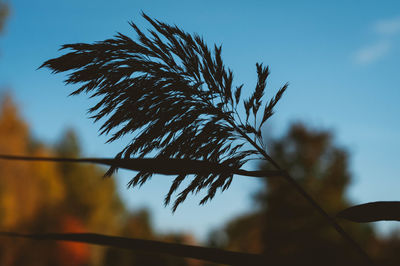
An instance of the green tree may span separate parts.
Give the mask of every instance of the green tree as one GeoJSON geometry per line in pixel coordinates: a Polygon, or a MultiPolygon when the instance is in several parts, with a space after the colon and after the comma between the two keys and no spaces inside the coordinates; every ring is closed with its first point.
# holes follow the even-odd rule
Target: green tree
{"type": "MultiPolygon", "coordinates": [[[[98,230],[108,234],[114,231],[121,219],[121,214],[125,213],[122,203],[116,192],[116,186],[113,178],[101,179],[105,171],[97,166],[85,164],[60,163],[57,165],[62,175],[66,187],[67,195],[66,195],[68,204],[69,212],[83,220],[87,226],[94,230],[98,230]],[[101,219],[106,216],[108,219],[101,219]]],[[[77,135],[71,130],[67,130],[56,146],[55,151],[57,157],[68,157],[73,158],[80,157],[81,150],[77,135]]]]}
{"type": "MultiPolygon", "coordinates": [[[[63,178],[66,192],[66,199],[61,209],[65,212],[80,220],[83,224],[86,231],[99,232],[106,234],[113,235],[118,233],[126,213],[123,205],[117,193],[115,181],[113,178],[101,178],[106,171],[97,166],[84,164],[61,163],[57,165],[63,178]]],[[[81,156],[81,150],[78,138],[73,130],[67,130],[55,147],[55,152],[56,156],[61,157],[77,158],[81,156]]],[[[95,265],[100,265],[104,255],[105,249],[98,247],[91,247],[93,258],[95,265]]]]}
{"type": "MultiPolygon", "coordinates": [[[[227,225],[225,231],[228,237],[227,248],[252,252],[262,252],[266,254],[269,262],[275,265],[361,265],[361,259],[326,222],[293,188],[288,182],[279,178],[266,178],[264,190],[257,195],[256,200],[261,206],[261,211],[238,218],[227,225]]],[[[270,154],[280,165],[294,176],[297,182],[301,185],[332,215],[349,206],[345,193],[351,177],[348,165],[348,153],[334,143],[332,134],[328,131],[310,129],[298,123],[292,125],[285,136],[271,141],[269,147],[270,154]]],[[[369,226],[345,223],[344,227],[356,240],[362,247],[367,248],[374,240],[373,231],[369,226]]],[[[262,164],[261,169],[268,169],[270,165],[262,164]]]]}

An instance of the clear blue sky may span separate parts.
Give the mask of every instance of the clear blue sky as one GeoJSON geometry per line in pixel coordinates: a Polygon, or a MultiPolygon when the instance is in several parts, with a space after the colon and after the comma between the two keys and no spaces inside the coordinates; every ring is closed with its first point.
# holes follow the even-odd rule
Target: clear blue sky
{"type": "MultiPolygon", "coordinates": [[[[12,90],[23,116],[30,123],[33,136],[50,143],[55,141],[67,127],[73,127],[80,135],[86,156],[113,156],[125,145],[123,141],[113,144],[104,144],[106,137],[97,137],[98,125],[87,119],[86,110],[93,103],[83,96],[67,97],[73,88],[63,86],[63,75],[52,75],[46,70],[36,70],[44,61],[59,55],[58,48],[64,43],[91,42],[111,37],[118,31],[135,37],[127,22],[132,20],[142,28],[149,27],[140,15],[141,11],[164,22],[178,25],[189,32],[196,32],[203,36],[211,46],[214,42],[223,45],[223,56],[225,63],[233,69],[237,84],[246,83],[250,89],[255,82],[255,62],[263,62],[269,65],[272,71],[268,88],[270,95],[286,82],[290,82],[290,87],[278,106],[277,111],[268,128],[274,135],[284,132],[291,121],[302,120],[314,126],[334,130],[339,144],[349,149],[351,153],[351,167],[354,179],[349,191],[349,196],[354,203],[381,200],[400,200],[400,158],[398,152],[400,148],[400,104],[400,77],[398,73],[400,54],[400,1],[338,1],[250,1],[79,1],[75,0],[61,1],[40,0],[34,1],[10,1],[11,14],[0,42],[0,87],[12,90]]],[[[252,207],[251,195],[261,185],[256,181],[238,177],[229,190],[204,207],[196,205],[200,197],[187,201],[173,216],[170,209],[162,207],[162,199],[168,189],[171,178],[156,176],[139,190],[126,190],[125,185],[132,174],[122,171],[118,179],[121,194],[131,208],[146,206],[152,209],[155,226],[160,230],[179,230],[194,231],[198,237],[203,237],[211,227],[220,225],[228,219],[252,207]]]]}

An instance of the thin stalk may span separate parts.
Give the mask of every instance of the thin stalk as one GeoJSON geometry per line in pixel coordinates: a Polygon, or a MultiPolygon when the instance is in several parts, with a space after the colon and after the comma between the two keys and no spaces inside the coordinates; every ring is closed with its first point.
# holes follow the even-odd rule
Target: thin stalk
{"type": "Polygon", "coordinates": [[[52,157],[39,157],[25,156],[3,155],[0,154],[0,159],[10,160],[36,161],[74,163],[84,163],[99,164],[137,171],[144,171],[152,173],[167,175],[190,174],[218,173],[227,172],[237,175],[260,178],[284,176],[285,171],[275,170],[248,171],[246,170],[233,168],[209,162],[197,160],[176,159],[146,158],[129,158],[125,159],[105,158],[74,158],[52,157]]]}
{"type": "Polygon", "coordinates": [[[263,255],[247,253],[228,251],[219,249],[172,243],[166,243],[158,241],[112,236],[90,233],[56,233],[34,234],[24,234],[12,232],[0,232],[0,236],[7,237],[12,237],[25,238],[37,240],[69,241],[106,246],[110,246],[116,248],[125,249],[135,251],[149,252],[174,256],[191,258],[210,261],[215,263],[219,263],[231,265],[263,265],[264,258],[263,255]]]}
{"type": "Polygon", "coordinates": [[[9,155],[0,155],[0,159],[11,160],[37,161],[58,162],[81,163],[91,163],[100,164],[138,171],[145,171],[153,173],[157,173],[167,175],[175,175],[183,173],[189,174],[218,172],[227,171],[238,175],[263,178],[264,177],[273,177],[282,176],[317,210],[338,233],[371,265],[376,265],[368,255],[344,230],[302,187],[284,170],[260,147],[246,134],[238,128],[232,124],[236,130],[270,162],[277,170],[248,171],[241,169],[235,169],[203,161],[189,160],[183,164],[181,159],[170,159],[134,158],[124,159],[102,158],[74,158],[44,157],[17,156],[9,155]]]}
{"type": "Polygon", "coordinates": [[[294,178],[290,176],[290,174],[281,168],[278,163],[273,160],[265,151],[245,133],[242,130],[232,123],[228,121],[235,129],[242,136],[255,148],[264,156],[266,160],[272,164],[278,171],[283,171],[284,174],[282,175],[286,180],[290,184],[295,188],[295,190],[303,196],[320,214],[356,251],[371,265],[375,265],[375,264],[365,251],[361,248],[353,238],[347,233],[344,230],[338,223],[335,219],[330,216],[317,202],[317,201],[312,198],[312,196],[307,193],[304,188],[302,188],[300,184],[296,182],[294,178]]]}

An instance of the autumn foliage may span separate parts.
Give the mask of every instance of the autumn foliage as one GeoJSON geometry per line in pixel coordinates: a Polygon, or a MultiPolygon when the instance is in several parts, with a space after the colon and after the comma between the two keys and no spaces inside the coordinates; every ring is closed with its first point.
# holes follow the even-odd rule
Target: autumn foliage
{"type": "MultiPolygon", "coordinates": [[[[33,163],[17,161],[0,161],[0,231],[35,232],[40,233],[59,232],[97,232],[110,235],[118,235],[175,242],[186,243],[190,237],[177,234],[173,236],[160,236],[153,230],[148,212],[144,211],[129,213],[124,207],[117,193],[114,178],[102,178],[106,170],[92,165],[85,165],[66,163],[59,163],[37,162],[33,163]]],[[[177,259],[160,255],[138,254],[130,252],[121,252],[112,249],[84,244],[69,242],[53,242],[49,241],[35,242],[28,240],[0,238],[0,265],[8,266],[15,265],[118,265],[169,265],[198,265],[196,260],[177,259]]],[[[67,130],[57,143],[53,145],[46,144],[32,138],[28,127],[19,114],[18,109],[11,97],[7,95],[1,99],[0,116],[0,153],[15,155],[71,157],[75,158],[81,156],[79,141],[75,133],[71,130],[67,130]]]]}

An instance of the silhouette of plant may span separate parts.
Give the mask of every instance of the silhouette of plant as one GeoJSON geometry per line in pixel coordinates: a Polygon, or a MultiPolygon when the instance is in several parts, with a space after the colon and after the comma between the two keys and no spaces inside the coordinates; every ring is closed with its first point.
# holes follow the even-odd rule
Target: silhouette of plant
{"type": "MultiPolygon", "coordinates": [[[[92,44],[79,43],[63,45],[61,49],[68,49],[73,51],[54,59],[48,60],[40,67],[47,67],[54,73],[72,71],[65,82],[69,84],[84,84],[72,93],[72,96],[84,92],[101,99],[89,111],[96,122],[105,117],[106,121],[101,126],[101,134],[108,134],[112,132],[112,137],[107,141],[112,142],[127,134],[135,136],[131,142],[117,155],[115,159],[138,157],[143,158],[147,155],[156,153],[155,158],[200,160],[225,166],[231,169],[238,169],[255,155],[262,155],[261,151],[264,147],[261,135],[261,126],[271,117],[274,108],[287,87],[286,83],[266,105],[262,104],[269,69],[261,64],[256,64],[258,80],[255,89],[249,98],[243,100],[241,96],[243,85],[234,86],[232,71],[224,66],[221,56],[221,46],[215,46],[212,52],[200,36],[188,34],[177,27],[154,20],[143,13],[143,17],[154,27],[147,36],[133,22],[129,23],[138,35],[139,41],[135,41],[119,32],[114,38],[92,44]],[[239,115],[238,107],[242,103],[246,114],[244,118],[239,115]],[[244,147],[247,142],[251,144],[252,148],[244,147]],[[256,118],[261,113],[261,119],[256,118]]],[[[174,212],[190,193],[196,193],[208,187],[207,195],[200,201],[201,205],[213,198],[218,189],[226,190],[232,182],[233,174],[230,170],[211,173],[197,173],[189,185],[179,193],[173,206],[174,212]]],[[[181,173],[174,180],[165,199],[166,206],[183,180],[187,177],[187,173],[181,173]]],[[[129,182],[129,186],[143,185],[153,174],[147,171],[141,171],[129,182]]],[[[106,174],[111,175],[118,167],[112,166],[106,174]]]]}
{"type": "MultiPolygon", "coordinates": [[[[63,45],[62,49],[73,50],[57,58],[46,61],[40,68],[45,67],[51,69],[54,73],[69,72],[66,84],[82,84],[72,95],[87,93],[100,100],[89,111],[95,121],[105,120],[100,129],[101,134],[113,134],[108,141],[112,142],[128,134],[134,136],[130,143],[113,159],[86,158],[80,159],[19,157],[23,160],[66,161],[98,163],[112,165],[106,175],[110,175],[119,168],[126,168],[141,171],[129,182],[129,186],[143,185],[155,173],[177,174],[165,199],[166,206],[182,182],[189,175],[195,175],[188,186],[179,193],[173,205],[173,212],[183,202],[190,193],[196,193],[204,189],[208,189],[207,195],[199,202],[203,204],[212,199],[218,189],[224,190],[228,188],[235,173],[252,175],[241,168],[248,160],[259,157],[266,160],[276,169],[272,175],[277,173],[302,195],[349,244],[362,255],[369,264],[374,265],[370,258],[360,247],[324,209],[285,171],[266,153],[261,134],[261,127],[271,117],[274,108],[287,88],[286,83],[267,104],[263,104],[264,91],[269,73],[269,69],[261,64],[256,64],[258,80],[253,93],[245,100],[241,95],[243,85],[233,85],[233,72],[224,66],[221,57],[221,46],[215,46],[212,52],[200,36],[188,34],[177,27],[154,20],[143,14],[143,16],[153,27],[146,36],[134,23],[130,23],[138,35],[139,40],[135,41],[120,33],[111,39],[90,44],[80,43],[63,45]],[[241,117],[238,112],[243,105],[245,116],[241,117]],[[145,158],[148,154],[155,158],[145,158]],[[175,166],[180,169],[174,171],[175,166]],[[189,170],[193,165],[195,169],[189,170]]],[[[9,233],[1,234],[39,239],[53,239],[104,244],[103,238],[86,234],[77,238],[66,235],[25,235],[9,233]]],[[[110,246],[121,247],[117,239],[109,239],[110,246]]],[[[6,155],[0,157],[4,159],[19,159],[6,155]]],[[[231,260],[232,256],[225,254],[225,259],[231,260]]],[[[209,255],[216,250],[207,250],[209,255]]],[[[255,171],[255,176],[259,176],[260,172],[255,171]]],[[[168,250],[167,246],[160,250],[168,250]]]]}
{"type": "Polygon", "coordinates": [[[343,210],[337,214],[337,218],[343,218],[355,222],[363,223],[379,221],[400,221],[400,201],[379,201],[377,202],[371,202],[350,207],[343,210]]]}

